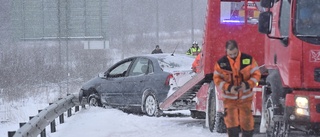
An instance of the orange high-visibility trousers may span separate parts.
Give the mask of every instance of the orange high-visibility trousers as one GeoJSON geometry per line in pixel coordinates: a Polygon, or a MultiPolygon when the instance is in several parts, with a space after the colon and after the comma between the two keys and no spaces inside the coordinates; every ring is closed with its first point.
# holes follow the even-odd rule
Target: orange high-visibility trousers
{"type": "Polygon", "coordinates": [[[238,127],[239,125],[242,130],[249,131],[254,130],[254,120],[251,108],[252,102],[252,100],[224,100],[224,104],[225,112],[224,120],[227,128],[238,127]]]}

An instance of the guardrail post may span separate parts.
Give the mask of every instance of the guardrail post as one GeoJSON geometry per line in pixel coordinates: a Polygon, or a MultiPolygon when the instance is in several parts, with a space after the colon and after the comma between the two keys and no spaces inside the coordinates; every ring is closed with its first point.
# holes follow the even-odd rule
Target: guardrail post
{"type": "Polygon", "coordinates": [[[13,137],[16,132],[17,131],[8,131],[8,137],[13,137]]]}
{"type": "Polygon", "coordinates": [[[25,122],[21,123],[19,123],[19,127],[21,127],[27,123],[25,122]]]}
{"type": "Polygon", "coordinates": [[[56,127],[55,120],[53,120],[50,124],[51,133],[52,133],[56,132],[56,127]]]}
{"type": "Polygon", "coordinates": [[[64,123],[64,113],[63,113],[59,116],[59,120],[60,124],[64,123]]]}
{"type": "Polygon", "coordinates": [[[79,110],[79,106],[75,106],[75,112],[78,112],[79,110]]]}
{"type": "MultiPolygon", "coordinates": [[[[40,136],[42,137],[46,137],[46,129],[45,128],[41,131],[40,136]]],[[[38,114],[39,113],[43,110],[38,110],[38,114]]]]}
{"type": "MultiPolygon", "coordinates": [[[[60,124],[64,123],[64,113],[63,113],[59,116],[59,120],[60,124]]],[[[58,100],[61,100],[63,98],[58,98],[58,100]]]]}
{"type": "MultiPolygon", "coordinates": [[[[50,127],[51,133],[57,132],[56,131],[56,126],[55,119],[51,122],[50,123],[50,127]]],[[[49,103],[49,105],[52,105],[54,103],[49,103]]]]}
{"type": "Polygon", "coordinates": [[[71,113],[72,108],[70,108],[69,110],[68,108],[67,115],[69,118],[72,114],[72,111],[71,113]]]}

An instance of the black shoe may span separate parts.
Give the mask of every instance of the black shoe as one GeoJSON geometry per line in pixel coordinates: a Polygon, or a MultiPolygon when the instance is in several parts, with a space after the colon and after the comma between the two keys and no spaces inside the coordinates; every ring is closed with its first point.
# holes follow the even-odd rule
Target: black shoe
{"type": "Polygon", "coordinates": [[[255,130],[247,131],[243,130],[242,133],[242,137],[253,137],[254,131],[255,130]]]}
{"type": "Polygon", "coordinates": [[[230,128],[227,128],[228,137],[239,137],[240,130],[239,127],[234,127],[230,128]]]}

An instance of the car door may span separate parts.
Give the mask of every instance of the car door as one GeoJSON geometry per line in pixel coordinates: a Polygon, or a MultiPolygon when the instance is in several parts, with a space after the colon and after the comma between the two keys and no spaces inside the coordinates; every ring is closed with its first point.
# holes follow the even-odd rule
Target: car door
{"type": "Polygon", "coordinates": [[[130,60],[125,60],[114,65],[114,67],[111,67],[109,71],[107,72],[105,81],[101,86],[105,91],[103,96],[108,104],[114,106],[122,106],[127,104],[126,100],[123,94],[123,88],[124,80],[126,76],[126,74],[130,66],[134,60],[135,59],[128,59],[130,60]]]}
{"type": "Polygon", "coordinates": [[[131,67],[129,71],[128,76],[124,80],[126,84],[126,87],[122,87],[125,89],[123,91],[126,98],[129,106],[137,106],[141,105],[142,95],[142,94],[145,89],[145,84],[148,79],[147,78],[147,77],[149,73],[149,59],[141,57],[136,60],[135,61],[131,67]]]}

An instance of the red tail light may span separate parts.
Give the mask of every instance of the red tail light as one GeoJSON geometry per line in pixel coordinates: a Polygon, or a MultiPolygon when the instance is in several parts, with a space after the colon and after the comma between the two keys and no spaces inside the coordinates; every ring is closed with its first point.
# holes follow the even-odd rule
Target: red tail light
{"type": "Polygon", "coordinates": [[[167,76],[165,83],[165,85],[169,85],[170,83],[170,79],[173,78],[173,75],[171,74],[167,76]]]}

